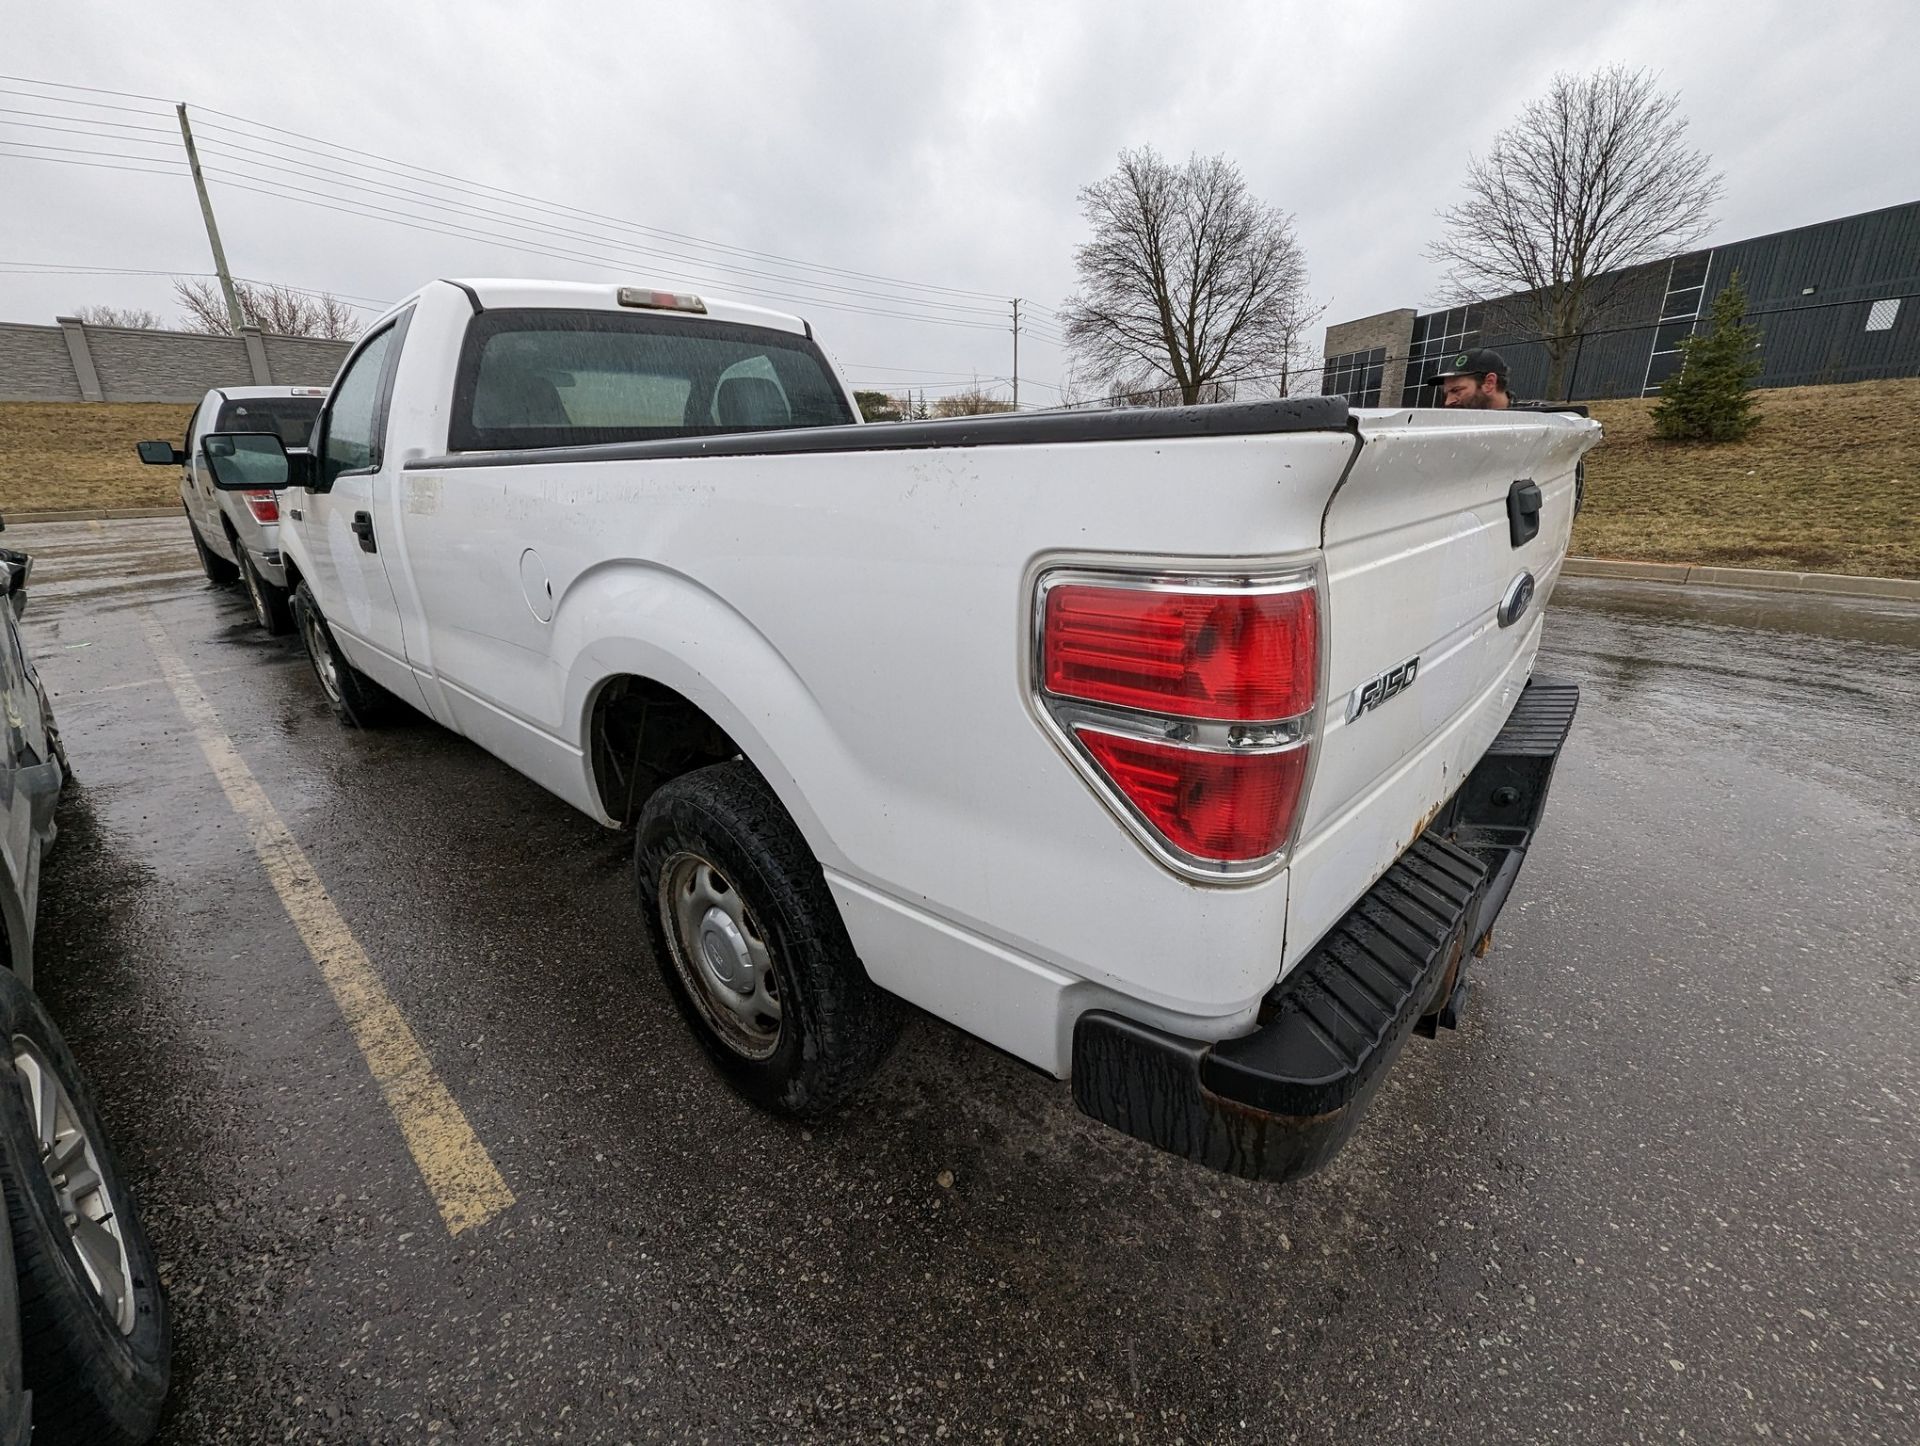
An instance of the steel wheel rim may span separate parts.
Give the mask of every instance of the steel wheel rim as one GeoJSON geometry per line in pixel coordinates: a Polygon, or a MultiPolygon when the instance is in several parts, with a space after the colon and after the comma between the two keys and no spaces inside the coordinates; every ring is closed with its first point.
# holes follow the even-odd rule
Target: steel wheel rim
{"type": "Polygon", "coordinates": [[[316,673],[328,697],[336,703],[341,700],[336,663],[324,632],[317,616],[311,608],[301,608],[301,626],[302,634],[316,673]]]}
{"type": "Polygon", "coordinates": [[[677,973],[705,1023],[730,1051],[748,1060],[765,1061],[778,1049],[783,1033],[783,1003],[771,950],[743,896],[721,868],[697,853],[682,852],[671,856],[661,874],[659,908],[677,973]]]}
{"type": "Polygon", "coordinates": [[[31,1040],[15,1034],[12,1041],[13,1063],[19,1085],[27,1104],[40,1159],[83,1272],[118,1330],[124,1335],[133,1331],[137,1318],[132,1269],[120,1223],[110,1195],[106,1175],[94,1143],[86,1131],[72,1097],[31,1040]]]}

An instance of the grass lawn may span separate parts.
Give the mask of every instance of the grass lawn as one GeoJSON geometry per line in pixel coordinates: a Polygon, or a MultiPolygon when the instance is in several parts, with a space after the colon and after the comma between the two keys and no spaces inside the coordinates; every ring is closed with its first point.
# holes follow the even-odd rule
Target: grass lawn
{"type": "Polygon", "coordinates": [[[1590,556],[1920,578],[1920,379],[1897,380],[1761,391],[1760,424],[1745,442],[1713,446],[1659,441],[1652,433],[1651,400],[1592,402],[1591,412],[1606,428],[1606,440],[1588,458],[1585,507],[1574,528],[1573,552],[1590,556]]]}
{"type": "Polygon", "coordinates": [[[179,469],[143,466],[134,453],[135,442],[164,438],[181,444],[193,405],[160,404],[0,402],[0,513],[178,505],[179,469]]]}

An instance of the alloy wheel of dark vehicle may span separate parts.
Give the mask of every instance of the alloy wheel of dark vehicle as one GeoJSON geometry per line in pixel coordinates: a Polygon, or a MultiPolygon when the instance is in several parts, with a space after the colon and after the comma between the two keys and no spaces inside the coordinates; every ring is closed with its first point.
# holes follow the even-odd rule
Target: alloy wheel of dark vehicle
{"type": "Polygon", "coordinates": [[[0,1038],[7,1048],[0,1082],[0,1167],[19,1282],[23,1383],[33,1392],[34,1442],[116,1446],[146,1441],[157,1424],[169,1380],[170,1346],[166,1309],[155,1260],[93,1106],[90,1089],[42,1004],[10,971],[0,970],[0,1038]]]}
{"type": "Polygon", "coordinates": [[[332,634],[305,581],[298,583],[292,595],[291,614],[304,642],[318,681],[333,711],[344,725],[359,728],[374,727],[391,717],[397,700],[387,691],[351,665],[339,651],[332,634]]]}
{"type": "Polygon", "coordinates": [[[262,576],[244,546],[235,545],[241,559],[240,568],[241,578],[259,624],[270,635],[282,635],[291,630],[293,623],[288,595],[285,589],[277,587],[262,576]]]}
{"type": "Polygon", "coordinates": [[[750,764],[736,760],[690,772],[664,785],[649,799],[638,824],[636,847],[636,884],[654,958],[675,1000],[718,1072],[745,1098],[776,1113],[805,1119],[824,1115],[844,1104],[882,1059],[898,1033],[904,1012],[900,1002],[871,982],[852,944],[817,861],[777,797],[750,764]]]}
{"type": "Polygon", "coordinates": [[[229,586],[238,579],[239,573],[235,565],[212,551],[206,544],[197,526],[189,514],[188,519],[193,543],[204,574],[209,582],[217,586],[229,586]]]}

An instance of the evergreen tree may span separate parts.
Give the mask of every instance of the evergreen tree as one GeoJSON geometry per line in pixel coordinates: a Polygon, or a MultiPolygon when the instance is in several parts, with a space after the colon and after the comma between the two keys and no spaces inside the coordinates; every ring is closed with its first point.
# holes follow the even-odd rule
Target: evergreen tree
{"type": "Polygon", "coordinates": [[[1762,370],[1760,329],[1745,323],[1746,298],[1737,271],[1712,306],[1709,330],[1681,341],[1682,369],[1662,385],[1660,398],[1652,413],[1657,434],[1664,439],[1718,442],[1739,440],[1750,433],[1758,421],[1755,398],[1748,387],[1762,370]]]}

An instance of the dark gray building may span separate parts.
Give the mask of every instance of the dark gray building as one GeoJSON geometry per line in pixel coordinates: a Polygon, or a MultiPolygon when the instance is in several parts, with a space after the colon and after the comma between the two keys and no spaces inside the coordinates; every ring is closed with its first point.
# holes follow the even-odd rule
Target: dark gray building
{"type": "MultiPolygon", "coordinates": [[[[1748,296],[1747,320],[1761,329],[1763,369],[1756,386],[1775,387],[1920,375],[1920,200],[1681,255],[1619,274],[1604,318],[1572,342],[1561,399],[1577,400],[1654,394],[1679,365],[1678,342],[1695,328],[1737,270],[1748,296]]],[[[1508,359],[1515,395],[1543,397],[1550,369],[1547,347],[1523,321],[1524,295],[1430,312],[1400,309],[1327,328],[1321,391],[1367,406],[1436,405],[1435,389],[1422,382],[1448,355],[1479,346],[1495,347],[1508,359]]]]}

